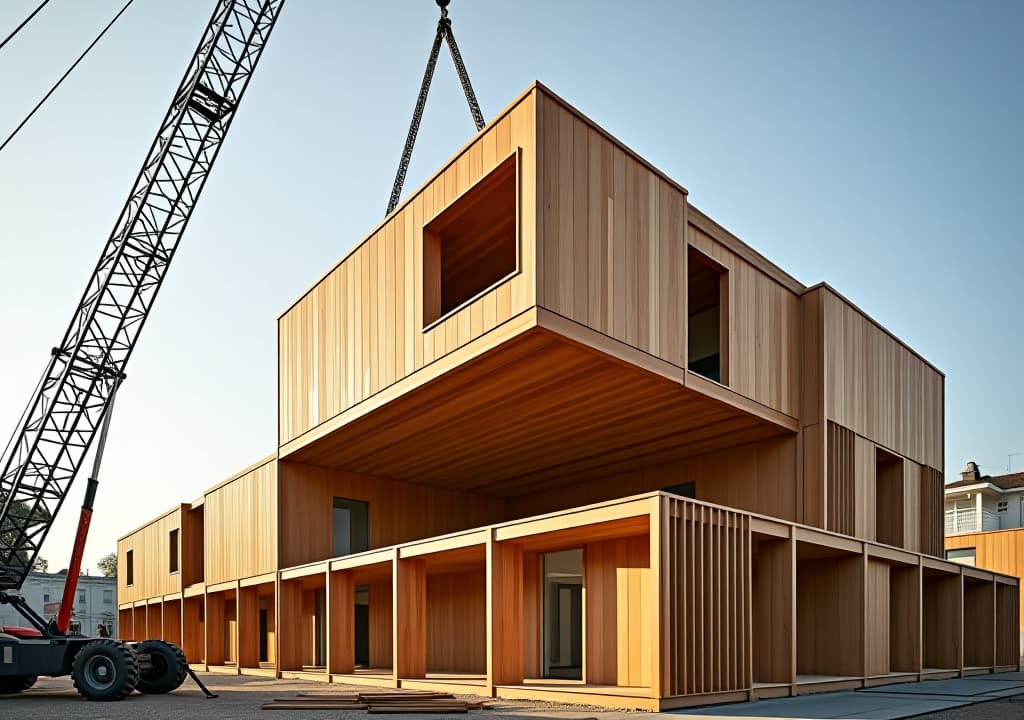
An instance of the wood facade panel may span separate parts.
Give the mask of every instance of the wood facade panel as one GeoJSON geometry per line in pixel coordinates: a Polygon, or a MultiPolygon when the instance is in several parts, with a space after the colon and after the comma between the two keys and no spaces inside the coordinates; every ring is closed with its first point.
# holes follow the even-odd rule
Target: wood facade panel
{"type": "Polygon", "coordinates": [[[277,461],[273,459],[218,487],[206,495],[204,500],[203,523],[205,528],[204,563],[205,582],[209,585],[255,576],[275,571],[278,567],[277,545],[278,539],[278,502],[277,461]]]}
{"type": "Polygon", "coordinates": [[[541,202],[537,230],[538,273],[537,303],[558,314],[678,366],[685,367],[685,347],[686,193],[657,174],[631,153],[550,94],[538,96],[538,196],[541,202]]]}
{"type": "Polygon", "coordinates": [[[426,583],[426,667],[429,672],[483,674],[486,670],[486,584],[485,571],[479,571],[428,575],[426,583]]]}
{"type": "Polygon", "coordinates": [[[333,556],[332,527],[333,499],[337,497],[369,503],[369,542],[372,549],[489,524],[504,519],[504,501],[494,498],[383,478],[344,472],[292,462],[280,462],[279,466],[281,507],[280,520],[281,527],[280,548],[281,568],[327,559],[333,556]]]}
{"type": "Polygon", "coordinates": [[[172,531],[178,531],[178,552],[180,556],[182,513],[187,511],[187,505],[183,505],[119,540],[117,544],[117,597],[119,603],[133,602],[182,592],[182,578],[180,570],[172,573],[170,567],[172,531]],[[131,572],[133,583],[129,585],[127,581],[129,576],[128,561],[130,551],[134,567],[131,572]]]}
{"type": "Polygon", "coordinates": [[[534,229],[536,225],[535,148],[537,90],[524,95],[418,190],[298,301],[279,320],[279,440],[282,445],[486,333],[535,304],[534,229]],[[423,320],[423,225],[513,154],[518,153],[518,273],[424,330],[423,320]]]}
{"type": "Polygon", "coordinates": [[[667,605],[663,611],[662,631],[666,639],[662,663],[667,665],[667,685],[663,687],[663,695],[668,696],[729,691],[750,688],[752,660],[749,616],[751,564],[749,516],[669,498],[665,525],[667,550],[662,559],[662,571],[668,592],[667,605]]]}
{"type": "Polygon", "coordinates": [[[802,342],[802,316],[801,297],[759,268],[719,242],[698,225],[690,223],[687,229],[687,242],[726,269],[728,276],[728,367],[727,372],[728,386],[746,397],[791,416],[798,417],[800,413],[802,342]]]}
{"type": "Polygon", "coordinates": [[[586,627],[585,653],[586,651],[585,682],[592,684],[620,685],[630,687],[649,687],[652,682],[652,661],[658,649],[651,646],[652,637],[645,629],[657,619],[650,616],[654,606],[651,600],[656,588],[650,565],[649,539],[645,535],[585,544],[584,549],[584,571],[586,627]]]}
{"type": "Polygon", "coordinates": [[[796,519],[798,502],[795,480],[797,470],[796,437],[782,436],[719,451],[704,454],[678,462],[657,465],[639,470],[619,473],[606,477],[591,477],[584,482],[511,499],[509,503],[510,518],[528,516],[694,482],[697,499],[792,521],[796,519]]]}
{"type": "Polygon", "coordinates": [[[827,417],[837,423],[897,454],[934,468],[944,468],[943,430],[944,376],[849,303],[829,289],[823,287],[825,368],[824,388],[827,417]]]}

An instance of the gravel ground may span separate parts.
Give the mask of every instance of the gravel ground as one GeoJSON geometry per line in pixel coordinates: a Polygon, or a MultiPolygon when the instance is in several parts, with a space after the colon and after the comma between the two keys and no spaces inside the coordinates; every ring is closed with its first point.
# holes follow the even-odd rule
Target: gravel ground
{"type": "Polygon", "coordinates": [[[1007,699],[982,703],[941,712],[930,714],[926,717],[938,720],[1024,720],[1024,697],[1011,700],[1007,699]]]}

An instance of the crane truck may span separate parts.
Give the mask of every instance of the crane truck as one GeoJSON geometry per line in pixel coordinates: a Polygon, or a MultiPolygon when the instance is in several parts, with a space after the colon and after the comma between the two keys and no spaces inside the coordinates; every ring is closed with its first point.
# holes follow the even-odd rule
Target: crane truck
{"type": "Polygon", "coordinates": [[[31,687],[39,676],[71,676],[79,694],[91,700],[120,700],[136,690],[145,693],[167,693],[179,687],[190,670],[181,649],[159,639],[133,643],[110,638],[91,638],[69,632],[70,620],[113,403],[127,364],[241,100],[282,9],[284,0],[216,0],[215,8],[102,253],[60,344],[53,348],[41,378],[0,462],[0,603],[9,604],[26,619],[27,627],[0,627],[0,694],[15,694],[31,687]],[[93,468],[86,488],[59,614],[48,621],[31,608],[19,593],[90,449],[94,452],[93,468]]]}

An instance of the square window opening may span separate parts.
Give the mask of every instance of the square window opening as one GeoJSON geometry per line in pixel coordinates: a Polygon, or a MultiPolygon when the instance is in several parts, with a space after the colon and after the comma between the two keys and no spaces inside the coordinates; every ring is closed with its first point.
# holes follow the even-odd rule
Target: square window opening
{"type": "Polygon", "coordinates": [[[728,366],[727,342],[728,314],[728,274],[726,269],[690,246],[687,258],[687,333],[688,369],[718,383],[728,384],[727,370],[728,366]]]}
{"type": "Polygon", "coordinates": [[[518,226],[517,155],[512,155],[427,224],[423,230],[423,324],[425,328],[460,308],[516,272],[518,263],[518,226]]]}
{"type": "Polygon", "coordinates": [[[180,556],[179,541],[179,529],[170,530],[169,537],[169,571],[171,574],[179,572],[179,560],[180,556]]]}

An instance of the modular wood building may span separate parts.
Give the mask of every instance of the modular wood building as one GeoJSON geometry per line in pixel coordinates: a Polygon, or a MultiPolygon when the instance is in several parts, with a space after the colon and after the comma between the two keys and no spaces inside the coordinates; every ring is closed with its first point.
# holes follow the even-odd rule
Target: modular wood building
{"type": "Polygon", "coordinates": [[[540,84],[533,84],[279,317],[279,445],[269,457],[118,541],[120,625],[126,638],[162,637],[181,643],[192,662],[212,670],[654,709],[1017,668],[1018,579],[942,560],[943,374],[826,284],[806,288],[690,204],[681,187],[540,84]]]}

